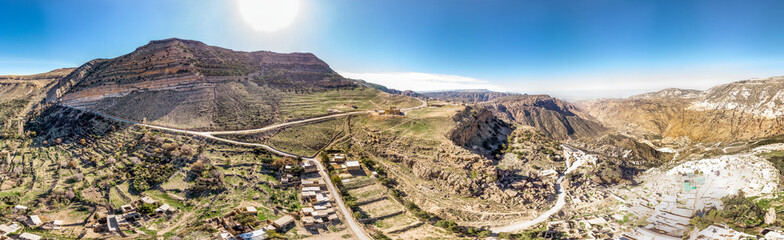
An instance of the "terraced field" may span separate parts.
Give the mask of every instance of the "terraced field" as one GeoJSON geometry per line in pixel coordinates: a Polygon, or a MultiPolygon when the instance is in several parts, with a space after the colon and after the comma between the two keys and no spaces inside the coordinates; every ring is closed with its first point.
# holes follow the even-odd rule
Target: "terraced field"
{"type": "Polygon", "coordinates": [[[388,94],[374,89],[361,87],[347,90],[335,90],[310,94],[303,94],[285,93],[281,95],[281,104],[280,116],[283,121],[309,118],[326,115],[328,109],[344,112],[370,110],[394,107],[402,108],[413,107],[420,105],[419,101],[413,98],[405,96],[388,94]]]}
{"type": "MultiPolygon", "coordinates": [[[[209,142],[203,139],[151,130],[141,127],[125,125],[68,109],[60,109],[54,112],[47,112],[40,123],[31,124],[41,133],[37,138],[13,139],[0,139],[0,183],[0,222],[7,222],[22,215],[39,215],[44,221],[65,220],[66,227],[56,231],[45,231],[38,234],[54,239],[105,238],[110,236],[85,227],[108,213],[113,213],[119,206],[130,203],[145,195],[174,207],[179,211],[164,218],[157,217],[150,220],[146,227],[126,232],[131,238],[144,238],[151,235],[158,235],[167,238],[178,236],[185,238],[203,236],[210,229],[202,223],[227,213],[238,207],[254,206],[263,212],[258,219],[274,218],[299,209],[300,201],[294,188],[278,187],[276,162],[281,159],[263,151],[256,151],[252,148],[209,142]],[[215,191],[193,191],[204,175],[217,176],[218,185],[215,191]],[[14,213],[10,209],[17,204],[29,207],[29,212],[14,213]],[[173,165],[177,171],[143,171],[159,169],[167,165],[173,165]],[[141,182],[149,183],[149,188],[143,190],[141,182]],[[206,172],[200,169],[213,169],[206,172]]],[[[301,233],[289,233],[290,237],[304,237],[301,233]]]]}

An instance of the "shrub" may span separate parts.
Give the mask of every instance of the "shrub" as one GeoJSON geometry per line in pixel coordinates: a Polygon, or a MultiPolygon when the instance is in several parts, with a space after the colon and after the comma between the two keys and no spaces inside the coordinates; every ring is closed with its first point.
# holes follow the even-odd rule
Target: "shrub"
{"type": "Polygon", "coordinates": [[[155,204],[144,203],[143,202],[139,208],[139,210],[140,212],[146,214],[152,214],[157,207],[155,204]]]}

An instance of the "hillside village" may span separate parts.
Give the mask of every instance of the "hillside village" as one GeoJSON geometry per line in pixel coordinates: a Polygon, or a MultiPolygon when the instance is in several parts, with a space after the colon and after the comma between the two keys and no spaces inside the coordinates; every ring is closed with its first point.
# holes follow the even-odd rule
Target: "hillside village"
{"type": "MultiPolygon", "coordinates": [[[[328,231],[327,227],[341,223],[340,217],[334,206],[334,197],[327,187],[326,180],[319,173],[318,167],[311,161],[303,161],[299,164],[286,164],[278,174],[281,186],[297,188],[301,191],[299,195],[303,206],[300,211],[287,213],[276,219],[269,219],[260,223],[253,221],[260,212],[253,206],[238,207],[218,217],[206,221],[219,231],[216,239],[232,239],[253,240],[266,239],[277,234],[284,233],[296,225],[303,227],[313,234],[318,235],[320,231],[328,231]]],[[[148,222],[170,219],[172,215],[180,214],[177,208],[154,199],[149,196],[144,196],[130,204],[122,205],[119,209],[101,214],[96,214],[95,219],[83,223],[85,227],[104,236],[113,236],[128,237],[129,233],[148,226],[148,222]]],[[[0,225],[0,239],[40,240],[45,238],[35,233],[61,229],[63,225],[63,219],[52,219],[48,216],[30,215],[27,206],[18,205],[13,208],[13,213],[5,217],[17,220],[0,225]]],[[[366,175],[357,160],[350,160],[346,154],[337,153],[331,155],[327,161],[340,179],[348,180],[354,175],[366,175]]]]}
{"type": "MultiPolygon", "coordinates": [[[[76,69],[59,70],[23,89],[19,99],[2,102],[0,129],[0,239],[239,239],[610,239],[633,240],[664,239],[782,239],[784,196],[781,191],[784,180],[784,138],[777,136],[729,141],[695,142],[704,138],[671,137],[666,133],[626,131],[610,120],[616,114],[604,108],[591,109],[605,119],[602,123],[576,105],[549,96],[486,92],[413,93],[396,91],[341,77],[313,54],[232,51],[189,40],[171,39],[150,42],[133,53],[113,59],[96,59],[76,69]],[[140,65],[150,69],[148,74],[126,70],[140,65]],[[306,89],[296,87],[311,82],[306,89]]],[[[608,105],[619,111],[639,111],[624,104],[669,104],[674,101],[648,98],[676,94],[651,94],[628,100],[614,100],[608,105]]],[[[0,88],[29,84],[15,79],[4,81],[0,88]]],[[[752,130],[773,120],[765,119],[756,126],[743,125],[752,130]]],[[[776,78],[753,85],[769,84],[784,80],[776,78]]],[[[747,136],[761,137],[765,132],[756,132],[747,136]]]]}

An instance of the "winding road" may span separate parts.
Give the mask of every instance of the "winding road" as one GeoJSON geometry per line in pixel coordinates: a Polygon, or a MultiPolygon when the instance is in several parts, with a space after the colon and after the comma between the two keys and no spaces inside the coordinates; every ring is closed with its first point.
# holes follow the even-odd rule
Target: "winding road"
{"type": "MultiPolygon", "coordinates": [[[[533,219],[513,223],[505,226],[495,227],[490,229],[493,234],[496,234],[504,232],[514,232],[524,230],[546,221],[554,214],[559,212],[565,205],[565,199],[566,193],[561,184],[564,176],[582,165],[585,161],[576,160],[575,162],[570,165],[568,159],[565,162],[567,170],[562,174],[558,178],[555,185],[558,196],[556,203],[553,207],[533,219]]],[[[577,149],[562,145],[562,147],[571,149],[576,151],[577,149]]]]}
{"type": "MultiPolygon", "coordinates": [[[[276,149],[268,145],[263,144],[243,142],[231,140],[214,136],[221,134],[239,134],[261,132],[283,127],[333,118],[352,115],[372,113],[374,110],[342,113],[277,124],[261,128],[255,129],[231,131],[215,131],[205,132],[186,130],[160,126],[146,124],[119,118],[102,113],[64,105],[60,105],[70,108],[89,112],[117,121],[164,131],[200,136],[214,140],[244,146],[261,147],[279,156],[292,157],[301,157],[304,161],[308,161],[315,164],[319,171],[319,175],[325,179],[329,191],[336,203],[346,222],[354,233],[357,238],[361,240],[372,240],[353,216],[353,212],[346,207],[335,185],[333,184],[329,175],[322,163],[313,157],[301,156],[276,149]]],[[[421,102],[420,106],[400,109],[405,112],[422,108],[427,107],[427,102],[421,99],[415,98],[421,102]]]]}

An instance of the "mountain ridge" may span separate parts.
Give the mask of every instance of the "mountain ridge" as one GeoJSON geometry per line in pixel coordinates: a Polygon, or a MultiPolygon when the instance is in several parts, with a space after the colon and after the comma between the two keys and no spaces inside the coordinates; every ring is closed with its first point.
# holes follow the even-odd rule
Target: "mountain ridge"
{"type": "Polygon", "coordinates": [[[701,142],[712,142],[744,140],[784,134],[784,104],[784,77],[772,77],[767,79],[747,80],[719,85],[703,91],[693,90],[664,90],[623,99],[601,99],[582,103],[583,108],[602,122],[617,129],[634,132],[639,135],[652,134],[667,138],[675,138],[686,137],[691,140],[701,142]]]}
{"type": "Polygon", "coordinates": [[[380,92],[340,76],[326,63],[311,53],[276,53],[268,51],[243,52],[208,45],[198,41],[171,38],[162,40],[154,40],[130,53],[111,59],[95,59],[81,66],[59,81],[47,94],[47,101],[83,109],[100,112],[131,120],[188,129],[239,129],[257,127],[300,118],[327,114],[329,108],[341,111],[353,111],[353,107],[340,99],[374,99],[379,104],[392,104],[409,100],[380,92]],[[308,111],[305,115],[296,111],[308,111]],[[329,98],[316,101],[316,98],[329,98]]]}

